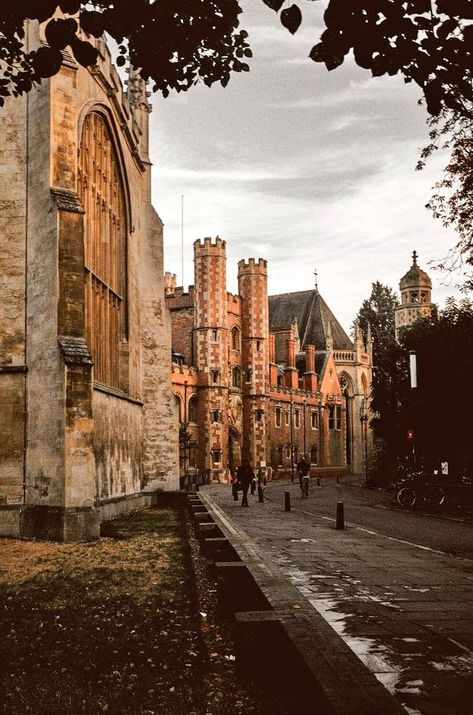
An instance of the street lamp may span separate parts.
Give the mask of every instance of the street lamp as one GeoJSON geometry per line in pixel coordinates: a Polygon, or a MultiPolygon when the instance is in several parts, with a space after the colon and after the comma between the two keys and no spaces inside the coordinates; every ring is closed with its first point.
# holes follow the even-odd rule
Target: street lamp
{"type": "Polygon", "coordinates": [[[291,453],[291,482],[294,483],[294,455],[293,432],[293,402],[291,398],[290,405],[290,431],[291,453]]]}
{"type": "Polygon", "coordinates": [[[184,477],[186,476],[187,466],[187,419],[188,415],[187,404],[187,394],[188,382],[184,380],[184,431],[183,446],[184,450],[183,461],[183,469],[184,477]]]}
{"type": "Polygon", "coordinates": [[[306,399],[304,399],[303,402],[303,450],[304,456],[307,460],[306,439],[306,399]]]}
{"type": "Polygon", "coordinates": [[[364,455],[365,477],[365,485],[368,486],[368,456],[367,433],[367,428],[368,414],[366,406],[366,402],[365,398],[362,398],[360,406],[360,420],[362,432],[362,440],[364,444],[364,455]]]}

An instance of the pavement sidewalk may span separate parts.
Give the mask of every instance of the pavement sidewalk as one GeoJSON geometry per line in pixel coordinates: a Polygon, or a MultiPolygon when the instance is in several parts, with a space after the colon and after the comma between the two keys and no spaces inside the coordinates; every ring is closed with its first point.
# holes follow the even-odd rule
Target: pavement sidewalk
{"type": "Polygon", "coordinates": [[[239,535],[248,538],[259,558],[282,572],[376,677],[411,715],[472,715],[473,708],[473,561],[367,530],[348,526],[344,531],[336,531],[332,518],[311,513],[306,501],[292,497],[292,511],[284,512],[282,484],[276,482],[267,485],[265,503],[259,504],[256,497],[249,497],[250,508],[246,509],[232,499],[230,486],[212,485],[201,488],[201,494],[239,535]]]}

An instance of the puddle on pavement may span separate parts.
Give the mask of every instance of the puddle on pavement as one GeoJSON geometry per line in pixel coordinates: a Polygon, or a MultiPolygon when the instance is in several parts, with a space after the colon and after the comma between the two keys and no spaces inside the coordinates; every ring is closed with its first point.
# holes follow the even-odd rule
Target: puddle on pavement
{"type": "MultiPolygon", "coordinates": [[[[374,637],[356,636],[350,634],[350,622],[360,616],[365,623],[370,620],[366,613],[356,614],[343,608],[343,603],[347,601],[365,603],[370,601],[387,607],[399,609],[397,605],[386,598],[395,594],[388,590],[382,596],[370,593],[369,589],[352,588],[361,582],[339,571],[329,577],[325,574],[313,574],[292,564],[288,568],[288,558],[279,559],[284,572],[298,589],[329,624],[343,639],[353,652],[387,689],[391,694],[395,696],[410,715],[421,715],[422,711],[413,706],[412,700],[422,695],[423,680],[408,680],[411,660],[374,637]],[[342,578],[344,587],[338,586],[342,578]],[[331,595],[326,592],[329,587],[331,595]],[[350,592],[347,597],[347,586],[350,592]]],[[[455,662],[459,658],[448,658],[443,662],[431,661],[430,667],[438,671],[455,669],[455,662]]],[[[421,640],[415,638],[405,637],[401,639],[407,643],[419,643],[419,652],[424,650],[421,640]]],[[[465,670],[471,670],[473,665],[466,656],[462,665],[465,670]]],[[[416,589],[423,592],[430,589],[416,589]]]]}
{"type": "Polygon", "coordinates": [[[441,663],[431,659],[430,663],[435,670],[444,672],[447,671],[452,671],[458,673],[471,673],[473,669],[473,653],[470,657],[465,655],[457,656],[449,656],[441,663]]]}

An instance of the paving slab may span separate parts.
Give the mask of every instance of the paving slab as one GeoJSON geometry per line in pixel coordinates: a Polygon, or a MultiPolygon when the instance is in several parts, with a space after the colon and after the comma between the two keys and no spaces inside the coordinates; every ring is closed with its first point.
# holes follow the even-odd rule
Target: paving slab
{"type": "Polygon", "coordinates": [[[401,706],[410,714],[441,715],[473,715],[473,561],[348,524],[344,531],[335,531],[333,519],[314,513],[294,500],[291,511],[285,513],[281,486],[267,489],[265,502],[261,504],[254,498],[249,497],[250,509],[244,509],[232,498],[230,486],[210,485],[201,489],[201,497],[221,517],[230,537],[244,538],[263,569],[265,563],[280,570],[301,595],[301,606],[315,609],[365,666],[395,697],[401,706]]]}

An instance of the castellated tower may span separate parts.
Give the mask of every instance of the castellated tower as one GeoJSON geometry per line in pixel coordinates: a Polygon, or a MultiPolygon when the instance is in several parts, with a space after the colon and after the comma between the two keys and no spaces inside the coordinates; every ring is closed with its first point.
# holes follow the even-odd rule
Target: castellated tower
{"type": "Polygon", "coordinates": [[[269,418],[267,406],[266,383],[268,372],[269,331],[267,281],[267,260],[250,258],[247,262],[243,260],[238,263],[238,283],[242,306],[242,363],[244,378],[243,405],[243,435],[242,456],[249,458],[254,468],[266,465],[266,423],[269,418]]]}
{"type": "Polygon", "coordinates": [[[214,242],[207,236],[203,241],[198,240],[194,243],[195,298],[194,347],[195,362],[199,376],[198,387],[199,397],[198,418],[199,424],[203,426],[204,434],[199,444],[199,462],[209,470],[213,479],[217,479],[228,463],[228,347],[226,273],[226,242],[217,236],[214,242]]]}

